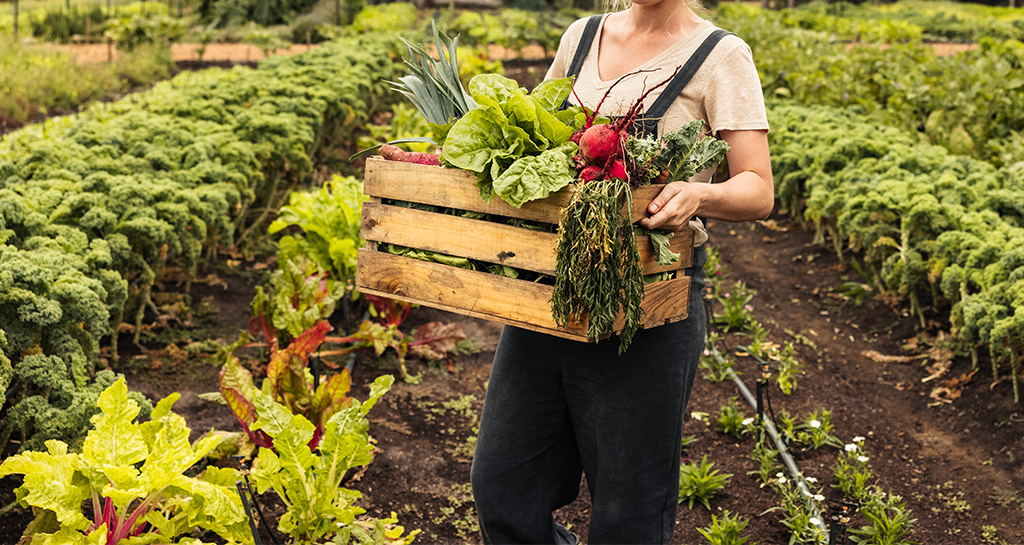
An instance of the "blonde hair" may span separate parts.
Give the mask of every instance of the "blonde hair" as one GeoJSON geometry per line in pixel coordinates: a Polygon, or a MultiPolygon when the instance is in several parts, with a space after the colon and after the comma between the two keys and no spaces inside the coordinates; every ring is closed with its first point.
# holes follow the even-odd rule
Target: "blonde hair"
{"type": "MultiPolygon", "coordinates": [[[[706,19],[710,18],[711,11],[706,8],[701,0],[680,0],[686,5],[699,17],[706,19]]],[[[613,12],[628,9],[632,4],[631,0],[605,0],[606,11],[613,12]]]]}

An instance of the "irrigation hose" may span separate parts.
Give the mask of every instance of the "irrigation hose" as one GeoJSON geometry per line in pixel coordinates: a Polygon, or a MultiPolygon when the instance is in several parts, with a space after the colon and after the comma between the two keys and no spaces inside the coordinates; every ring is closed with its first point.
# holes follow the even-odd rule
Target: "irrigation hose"
{"type": "MultiPolygon", "coordinates": [[[[774,423],[774,411],[772,410],[772,420],[766,419],[762,413],[758,415],[775,445],[784,464],[794,481],[805,497],[805,504],[811,519],[820,530],[828,532],[816,502],[811,500],[813,496],[794,460],[788,451],[786,444],[781,438],[774,423]]],[[[754,410],[757,410],[757,400],[739,377],[732,369],[728,369],[728,375],[735,384],[740,393],[754,410]]],[[[711,296],[704,296],[705,313],[709,318],[707,322],[708,327],[714,328],[713,314],[711,307],[711,296]]],[[[734,349],[728,349],[731,353],[734,349]]]]}

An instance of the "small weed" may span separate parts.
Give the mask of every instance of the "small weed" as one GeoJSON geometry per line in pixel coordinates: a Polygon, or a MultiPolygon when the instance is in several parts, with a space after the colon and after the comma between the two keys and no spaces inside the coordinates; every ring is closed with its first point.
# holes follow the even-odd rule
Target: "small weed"
{"type": "Polygon", "coordinates": [[[997,504],[1003,507],[1015,507],[1024,512],[1024,497],[1018,491],[1005,489],[999,487],[995,487],[994,492],[991,497],[997,504]]]}
{"type": "Polygon", "coordinates": [[[971,508],[970,504],[964,501],[964,491],[953,491],[954,484],[951,480],[936,486],[939,491],[937,494],[938,499],[948,508],[957,513],[966,513],[970,512],[971,508]]]}
{"type": "Polygon", "coordinates": [[[711,382],[717,383],[726,380],[731,379],[734,374],[738,376],[740,373],[734,370],[735,361],[730,353],[724,353],[718,350],[717,346],[720,337],[717,333],[711,332],[708,336],[703,353],[700,359],[699,365],[705,372],[702,377],[711,382]]]}
{"type": "Polygon", "coordinates": [[[780,467],[776,460],[779,453],[777,449],[771,448],[770,444],[767,440],[766,433],[763,427],[759,426],[757,432],[759,437],[751,454],[751,458],[759,465],[757,470],[748,472],[748,475],[757,475],[760,479],[763,486],[769,483],[780,467]]]}
{"type": "Polygon", "coordinates": [[[470,483],[460,485],[453,485],[449,490],[448,499],[448,505],[440,507],[441,515],[433,518],[432,523],[439,525],[448,525],[455,529],[459,537],[467,542],[477,540],[480,530],[475,509],[472,505],[472,492],[470,483]],[[460,511],[464,509],[464,513],[460,515],[460,511]]]}
{"type": "Polygon", "coordinates": [[[992,525],[984,525],[980,528],[982,529],[981,540],[987,545],[1007,545],[1006,541],[998,537],[997,533],[998,531],[996,527],[992,525]]]}

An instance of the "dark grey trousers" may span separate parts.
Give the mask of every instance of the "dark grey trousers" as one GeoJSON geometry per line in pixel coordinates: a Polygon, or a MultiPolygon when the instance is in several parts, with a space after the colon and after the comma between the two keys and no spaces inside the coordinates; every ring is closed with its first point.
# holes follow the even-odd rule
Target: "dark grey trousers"
{"type": "Polygon", "coordinates": [[[706,322],[702,300],[704,248],[695,252],[689,317],[681,322],[637,332],[627,352],[619,357],[617,336],[590,345],[511,327],[504,328],[490,376],[472,470],[473,493],[485,543],[572,543],[572,536],[552,519],[553,511],[573,501],[579,493],[581,473],[586,476],[592,502],[588,544],[644,544],[667,543],[673,535],[678,501],[678,485],[683,417],[703,346],[706,322]]]}

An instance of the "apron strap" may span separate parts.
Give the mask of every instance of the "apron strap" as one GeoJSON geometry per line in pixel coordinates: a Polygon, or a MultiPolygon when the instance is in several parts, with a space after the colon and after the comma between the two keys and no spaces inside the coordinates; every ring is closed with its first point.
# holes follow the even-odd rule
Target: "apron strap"
{"type": "Polygon", "coordinates": [[[634,131],[648,137],[656,137],[659,123],[671,105],[687,85],[703,63],[722,38],[732,33],[717,28],[703,42],[682,67],[676,75],[665,87],[651,106],[635,124],[634,131]]]}
{"type": "MultiPolygon", "coordinates": [[[[597,34],[603,15],[599,14],[589,17],[579,43],[565,77],[578,77],[584,61],[588,55],[593,41],[597,34]]],[[[569,107],[570,103],[567,97],[563,103],[561,109],[565,109],[569,107]]]]}

